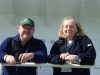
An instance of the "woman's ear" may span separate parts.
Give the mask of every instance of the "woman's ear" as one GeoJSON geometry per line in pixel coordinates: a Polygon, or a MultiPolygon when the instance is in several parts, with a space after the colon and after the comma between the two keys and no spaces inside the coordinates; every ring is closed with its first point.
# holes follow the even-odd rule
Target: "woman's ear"
{"type": "Polygon", "coordinates": [[[78,28],[76,28],[76,33],[78,33],[78,28]]]}

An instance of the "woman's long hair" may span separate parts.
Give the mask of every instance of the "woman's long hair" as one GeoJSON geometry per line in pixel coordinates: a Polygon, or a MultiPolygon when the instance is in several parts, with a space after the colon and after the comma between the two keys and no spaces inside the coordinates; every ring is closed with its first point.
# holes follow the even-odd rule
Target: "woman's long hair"
{"type": "Polygon", "coordinates": [[[74,21],[75,24],[78,30],[78,33],[77,31],[76,36],[80,36],[85,35],[83,32],[83,31],[80,24],[74,17],[70,16],[68,17],[66,17],[63,19],[61,24],[60,27],[58,34],[59,37],[65,38],[67,36],[64,36],[63,31],[63,27],[64,21],[69,20],[69,19],[74,21]]]}

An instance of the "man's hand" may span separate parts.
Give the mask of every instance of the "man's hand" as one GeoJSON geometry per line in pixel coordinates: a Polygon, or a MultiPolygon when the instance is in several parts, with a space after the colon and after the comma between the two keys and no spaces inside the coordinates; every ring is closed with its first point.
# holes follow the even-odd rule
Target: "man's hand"
{"type": "Polygon", "coordinates": [[[14,65],[15,63],[16,65],[16,58],[15,60],[14,56],[10,55],[6,55],[5,54],[4,59],[6,62],[6,63],[14,65]]]}
{"type": "Polygon", "coordinates": [[[24,54],[20,54],[19,57],[20,62],[23,63],[27,62],[29,60],[33,59],[34,55],[33,53],[22,53],[24,54]]]}

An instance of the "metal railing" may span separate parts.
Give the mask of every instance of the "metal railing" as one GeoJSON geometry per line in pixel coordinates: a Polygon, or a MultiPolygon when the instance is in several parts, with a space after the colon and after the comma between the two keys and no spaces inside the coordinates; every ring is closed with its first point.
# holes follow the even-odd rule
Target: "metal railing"
{"type": "Polygon", "coordinates": [[[72,64],[68,64],[70,63],[62,65],[57,64],[43,63],[35,64],[37,63],[32,63],[28,62],[30,63],[24,63],[12,65],[4,63],[0,63],[1,67],[0,71],[1,69],[1,71],[0,75],[2,75],[2,67],[5,66],[16,66],[29,67],[60,67],[73,68],[83,68],[96,69],[100,69],[100,65],[86,65],[72,64]]]}

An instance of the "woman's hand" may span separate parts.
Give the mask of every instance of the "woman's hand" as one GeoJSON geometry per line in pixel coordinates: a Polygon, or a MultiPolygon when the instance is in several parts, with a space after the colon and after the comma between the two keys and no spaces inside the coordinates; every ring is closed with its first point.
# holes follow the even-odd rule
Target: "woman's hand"
{"type": "Polygon", "coordinates": [[[67,59],[65,58],[70,54],[68,53],[61,53],[60,56],[61,59],[63,60],[67,59]]]}
{"type": "Polygon", "coordinates": [[[68,61],[74,64],[74,63],[78,63],[77,62],[79,59],[80,58],[76,55],[69,55],[65,58],[66,60],[67,61],[68,61]]]}

